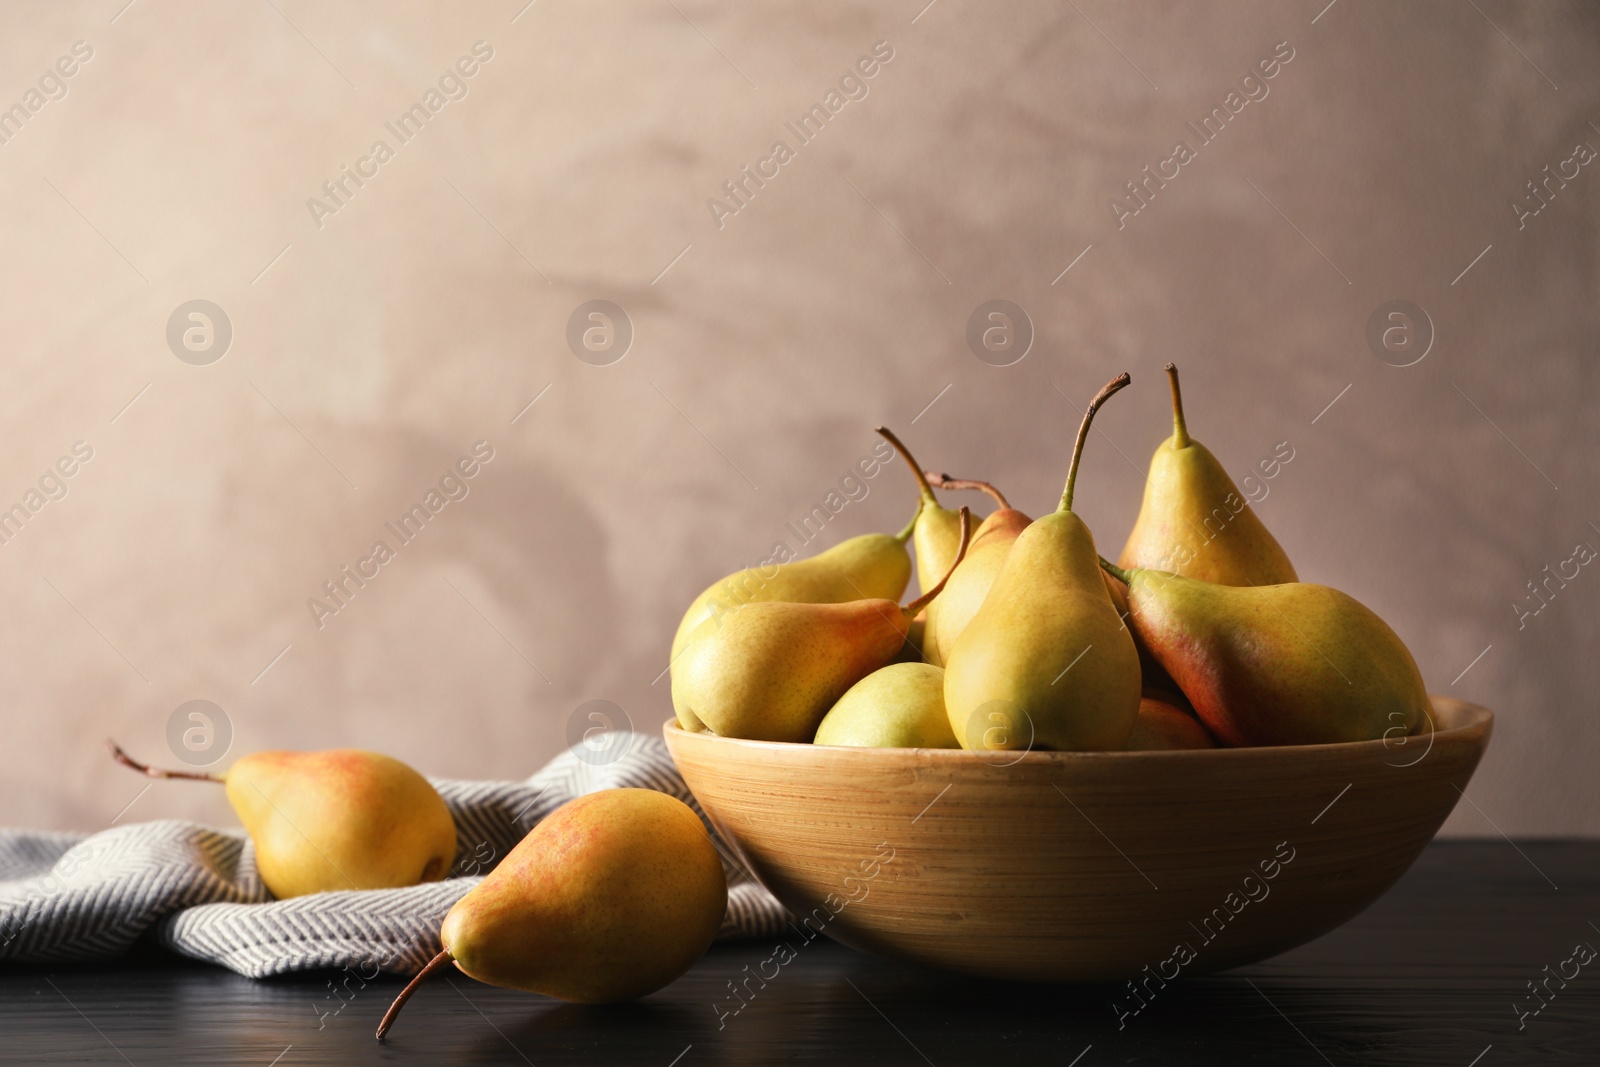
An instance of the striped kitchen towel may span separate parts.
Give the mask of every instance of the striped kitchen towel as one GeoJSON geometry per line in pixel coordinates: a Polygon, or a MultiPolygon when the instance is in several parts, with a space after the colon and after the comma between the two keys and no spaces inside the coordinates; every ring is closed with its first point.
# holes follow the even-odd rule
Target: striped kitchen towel
{"type": "MultiPolygon", "coordinates": [[[[277,901],[256,874],[252,843],[242,830],[220,830],[174,820],[125,825],[89,835],[0,829],[0,961],[44,963],[114,959],[141,938],[254,978],[317,967],[413,973],[440,950],[439,927],[445,913],[543,817],[573,797],[608,788],[647,787],[676,796],[705,818],[658,737],[618,733],[627,746],[619,757],[603,762],[581,744],[558,756],[534,777],[522,782],[432,780],[456,819],[459,852],[451,876],[440,882],[399,889],[331,892],[277,901]]],[[[761,885],[749,878],[707,822],[729,878],[729,901],[719,940],[771,937],[784,927],[788,913],[761,885]]]]}

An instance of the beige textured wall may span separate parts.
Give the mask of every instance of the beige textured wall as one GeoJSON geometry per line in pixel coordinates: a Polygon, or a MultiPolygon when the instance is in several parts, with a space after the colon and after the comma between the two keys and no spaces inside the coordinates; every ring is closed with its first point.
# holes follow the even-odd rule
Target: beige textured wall
{"type": "MultiPolygon", "coordinates": [[[[999,480],[1025,510],[1045,509],[1057,494],[1080,404],[1117,369],[1136,383],[1104,411],[1079,486],[1080,509],[1113,554],[1138,506],[1142,467],[1165,430],[1164,361],[1182,364],[1193,430],[1239,474],[1286,441],[1294,452],[1257,507],[1307,577],[1344,588],[1386,616],[1411,645],[1433,689],[1490,704],[1500,715],[1494,747],[1448,830],[1458,834],[1599,832],[1596,611],[1600,580],[1587,566],[1519,630],[1525,584],[1600,539],[1595,303],[1600,166],[1586,165],[1520,226],[1511,199],[1600,137],[1599,17],[1584,3],[1061,4],[733,4],[690,2],[404,5],[106,1],[0,9],[0,104],[19,102],[78,40],[94,52],[0,149],[0,502],[20,501],[79,440],[94,452],[0,552],[0,714],[7,743],[0,820],[92,830],[117,817],[143,784],[107,764],[102,736],[166,759],[168,716],[185,700],[214,700],[234,724],[233,749],[370,745],[442,776],[524,776],[564,745],[575,708],[609,699],[647,731],[671,714],[661,667],[680,608],[715,575],[759,558],[873,446],[872,424],[895,425],[930,466],[999,480]],[[305,603],[482,440],[494,456],[346,607],[318,625],[305,603]],[[972,309],[997,297],[1025,308],[1037,339],[1015,366],[981,363],[963,339],[972,309]],[[1386,366],[1363,339],[1373,309],[1398,298],[1423,306],[1437,335],[1420,364],[1386,366]],[[621,304],[636,333],[625,359],[602,367],[578,360],[564,340],[570,314],[592,298],[621,304]],[[195,298],[221,306],[234,332],[224,358],[203,367],[178,360],[165,339],[169,315],[195,298]],[[883,40],[894,55],[809,145],[784,129],[883,40]],[[494,53],[408,144],[385,130],[481,40],[494,53]],[[1187,131],[1281,43],[1294,55],[1209,145],[1187,131]],[[707,199],[783,138],[795,154],[739,213],[715,221],[707,199]],[[1182,138],[1196,155],[1120,228],[1110,200],[1182,138]],[[394,155],[333,214],[306,204],[382,138],[394,155]]],[[[890,467],[839,514],[824,539],[900,526],[913,500],[903,471],[890,467]]],[[[218,793],[162,782],[119,817],[231,819],[218,793]]]]}

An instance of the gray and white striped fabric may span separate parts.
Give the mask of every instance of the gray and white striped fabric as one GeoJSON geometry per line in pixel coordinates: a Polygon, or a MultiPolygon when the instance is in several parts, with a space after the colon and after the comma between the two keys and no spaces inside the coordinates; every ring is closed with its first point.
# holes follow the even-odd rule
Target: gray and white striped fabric
{"type": "MultiPolygon", "coordinates": [[[[705,819],[658,737],[616,734],[627,739],[626,753],[609,762],[597,763],[594,752],[575,745],[525,782],[433,781],[455,818],[459,850],[452,876],[441,882],[400,889],[325,893],[279,901],[267,891],[256,872],[252,844],[243,831],[215,829],[175,820],[126,825],[90,835],[0,829],[0,960],[42,963],[114,959],[141,938],[254,978],[316,968],[350,968],[370,977],[379,970],[411,974],[440,950],[439,927],[446,912],[545,815],[575,796],[613,787],[653,788],[681,799],[705,819]]],[[[729,879],[729,902],[719,939],[766,938],[783,929],[788,912],[729,859],[731,853],[712,830],[729,879]]]]}

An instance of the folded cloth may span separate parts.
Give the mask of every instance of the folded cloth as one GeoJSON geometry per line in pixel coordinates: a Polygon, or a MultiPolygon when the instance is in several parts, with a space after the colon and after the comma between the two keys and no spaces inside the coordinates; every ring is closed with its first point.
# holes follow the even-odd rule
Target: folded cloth
{"type": "MultiPolygon", "coordinates": [[[[440,950],[439,927],[445,913],[543,817],[572,798],[607,788],[646,787],[677,797],[705,818],[658,737],[628,734],[625,754],[602,764],[581,744],[555,758],[540,772],[522,783],[432,779],[455,819],[459,850],[450,876],[443,881],[398,889],[328,892],[279,901],[265,888],[256,870],[252,843],[242,830],[220,830],[175,820],[126,825],[88,835],[0,829],[0,960],[42,963],[115,959],[141,938],[254,978],[318,967],[413,973],[440,950]]],[[[784,928],[788,913],[760,884],[751,880],[707,822],[728,876],[729,902],[718,940],[770,937],[784,928]]]]}

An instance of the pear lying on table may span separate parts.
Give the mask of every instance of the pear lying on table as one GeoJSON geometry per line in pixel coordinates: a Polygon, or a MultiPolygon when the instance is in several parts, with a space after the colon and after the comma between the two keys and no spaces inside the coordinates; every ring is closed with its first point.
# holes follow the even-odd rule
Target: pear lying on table
{"type": "Polygon", "coordinates": [[[455,859],[457,831],[448,807],[428,781],[405,763],[380,754],[356,750],[334,750],[314,752],[264,751],[240,758],[223,775],[157,769],[131,759],[113,741],[106,742],[115,760],[150,777],[224,783],[229,801],[254,842],[256,866],[264,884],[280,899],[326,891],[404,887],[443,879],[455,859]]]}
{"type": "Polygon", "coordinates": [[[1227,745],[1296,745],[1371,740],[1414,732],[1427,724],[1429,703],[1423,679],[1409,651],[1393,630],[1368,608],[1338,590],[1305,582],[1238,588],[1145,569],[1126,571],[1102,561],[1103,566],[1127,584],[1131,627],[1192,703],[1197,715],[1214,736],[1227,745]]]}
{"type": "MultiPolygon", "coordinates": [[[[853,684],[894,660],[902,650],[913,618],[939,594],[948,578],[948,572],[932,589],[904,607],[889,599],[859,600],[838,604],[756,602],[706,620],[697,629],[671,671],[673,704],[681,722],[687,717],[703,723],[718,735],[768,741],[811,742],[823,717],[853,684]]],[[[957,565],[964,554],[970,534],[970,513],[963,507],[957,565]]]]}
{"type": "Polygon", "coordinates": [[[632,788],[600,791],[568,801],[541,821],[484,879],[449,910],[440,929],[443,948],[396,998],[378,1027],[377,1037],[384,1038],[405,1002],[428,975],[453,961],[459,970],[478,981],[582,1003],[607,1003],[638,998],[672,983],[702,955],[720,928],[728,898],[722,861],[697,815],[679,800],[659,791],[632,788]]]}

